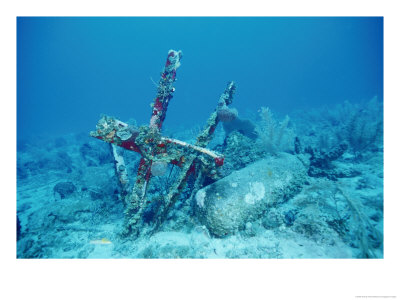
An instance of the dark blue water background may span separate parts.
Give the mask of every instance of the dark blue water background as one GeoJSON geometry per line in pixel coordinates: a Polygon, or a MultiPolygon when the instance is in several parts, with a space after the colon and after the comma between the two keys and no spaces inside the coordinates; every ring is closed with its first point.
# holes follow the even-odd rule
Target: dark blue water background
{"type": "Polygon", "coordinates": [[[383,18],[161,18],[30,18],[22,17],[17,19],[17,132],[19,138],[44,134],[59,135],[75,132],[88,132],[94,129],[101,113],[115,116],[123,120],[134,118],[140,123],[148,123],[151,112],[150,104],[156,93],[156,89],[150,78],[157,82],[169,49],[183,50],[182,66],[178,70],[175,95],[170,105],[165,125],[173,127],[180,125],[189,126],[204,122],[213,110],[228,81],[233,79],[238,84],[234,105],[242,115],[248,109],[256,111],[262,106],[270,107],[273,111],[284,114],[296,109],[305,109],[338,103],[348,100],[356,102],[367,100],[376,95],[381,101],[383,97],[383,18]]]}

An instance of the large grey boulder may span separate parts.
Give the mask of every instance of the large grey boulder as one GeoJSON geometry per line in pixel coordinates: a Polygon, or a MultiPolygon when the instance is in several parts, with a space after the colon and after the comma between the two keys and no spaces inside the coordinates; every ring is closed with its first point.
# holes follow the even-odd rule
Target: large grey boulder
{"type": "Polygon", "coordinates": [[[280,153],[279,155],[267,158],[256,162],[240,170],[234,172],[228,176],[200,190],[196,193],[195,200],[196,213],[201,223],[205,225],[213,235],[220,237],[229,235],[238,230],[244,229],[247,222],[251,222],[260,218],[266,212],[268,208],[288,200],[300,191],[307,177],[307,159],[285,153],[280,153]]]}

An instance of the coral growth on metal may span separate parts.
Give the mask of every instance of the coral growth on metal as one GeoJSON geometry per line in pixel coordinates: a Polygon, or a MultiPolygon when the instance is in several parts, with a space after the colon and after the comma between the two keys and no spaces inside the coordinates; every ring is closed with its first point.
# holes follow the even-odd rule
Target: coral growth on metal
{"type": "Polygon", "coordinates": [[[176,71],[179,66],[182,55],[181,51],[169,50],[166,63],[159,82],[156,96],[152,105],[153,109],[149,126],[142,126],[138,128],[134,128],[112,117],[104,116],[100,119],[96,127],[96,131],[90,132],[91,136],[128,150],[138,152],[141,156],[136,179],[132,192],[126,199],[126,206],[125,234],[137,234],[141,229],[143,213],[151,200],[146,197],[147,188],[152,176],[152,164],[173,164],[179,166],[181,170],[180,176],[172,185],[168,193],[163,200],[163,204],[154,224],[155,229],[164,221],[169,210],[176,201],[186,184],[188,177],[193,174],[196,178],[192,193],[201,186],[204,176],[213,177],[217,176],[216,168],[222,166],[224,161],[223,155],[205,148],[211,140],[219,120],[218,113],[220,109],[226,109],[232,101],[235,90],[235,84],[230,82],[221,96],[216,109],[208,119],[206,127],[197,138],[197,142],[193,145],[182,141],[162,136],[160,130],[165,119],[168,106],[175,90],[173,84],[176,79],[176,71]]]}

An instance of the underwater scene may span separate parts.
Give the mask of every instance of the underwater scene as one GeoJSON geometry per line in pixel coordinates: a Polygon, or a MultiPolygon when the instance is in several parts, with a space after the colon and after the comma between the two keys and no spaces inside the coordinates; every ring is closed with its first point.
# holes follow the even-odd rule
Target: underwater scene
{"type": "Polygon", "coordinates": [[[17,258],[261,258],[276,259],[325,258],[384,258],[383,150],[383,17],[17,17],[17,180],[16,203],[17,258]]]}

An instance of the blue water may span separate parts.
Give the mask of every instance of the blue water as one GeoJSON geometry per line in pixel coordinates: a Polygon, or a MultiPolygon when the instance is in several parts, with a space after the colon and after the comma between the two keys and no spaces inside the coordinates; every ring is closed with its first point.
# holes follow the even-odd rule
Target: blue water
{"type": "Polygon", "coordinates": [[[383,18],[235,18],[17,18],[17,121],[18,137],[45,133],[56,134],[92,130],[100,114],[104,113],[116,116],[123,120],[134,118],[140,123],[147,123],[151,113],[149,105],[155,95],[155,88],[150,78],[157,82],[168,51],[172,49],[183,51],[182,67],[178,70],[175,95],[169,109],[166,126],[181,124],[191,126],[198,122],[204,122],[214,107],[227,82],[233,79],[237,84],[237,92],[234,106],[243,113],[247,110],[258,110],[262,105],[285,114],[293,110],[338,103],[348,100],[357,102],[377,96],[379,100],[383,100],[383,18]]]}
{"type": "MultiPolygon", "coordinates": [[[[17,258],[383,258],[383,17],[315,17],[311,18],[257,17],[174,18],[166,17],[142,18],[18,17],[17,25],[17,258]],[[89,136],[103,113],[138,126],[148,125],[160,76],[170,49],[183,51],[183,55],[174,86],[176,90],[169,106],[162,133],[193,144],[230,80],[237,84],[232,107],[224,112],[230,114],[217,128],[208,149],[224,155],[224,165],[217,168],[213,176],[207,167],[199,181],[192,175],[157,229],[150,231],[165,204],[174,182],[179,180],[180,168],[162,161],[147,187],[146,198],[150,200],[141,217],[138,235],[123,233],[130,215],[115,168],[115,161],[109,144],[89,136]]],[[[121,149],[131,189],[135,182],[141,155],[121,149]]],[[[196,153],[195,175],[207,158],[202,151],[196,153]]],[[[182,162],[189,161],[193,153],[185,149],[179,155],[182,162]]]]}

